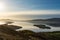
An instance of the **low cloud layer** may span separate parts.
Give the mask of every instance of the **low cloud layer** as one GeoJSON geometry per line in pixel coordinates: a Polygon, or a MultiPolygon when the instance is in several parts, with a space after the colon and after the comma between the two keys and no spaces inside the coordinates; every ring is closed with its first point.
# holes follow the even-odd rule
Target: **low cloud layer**
{"type": "Polygon", "coordinates": [[[39,15],[50,14],[60,14],[60,10],[25,10],[27,11],[22,11],[10,12],[0,12],[0,16],[6,16],[17,15],[39,15]]]}

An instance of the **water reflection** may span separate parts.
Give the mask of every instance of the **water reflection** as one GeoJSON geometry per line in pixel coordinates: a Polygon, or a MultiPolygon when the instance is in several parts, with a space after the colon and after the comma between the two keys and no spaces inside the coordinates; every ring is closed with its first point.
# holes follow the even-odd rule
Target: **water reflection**
{"type": "Polygon", "coordinates": [[[60,31],[60,27],[54,27],[47,25],[45,25],[51,27],[51,29],[42,29],[32,25],[35,25],[33,23],[23,22],[16,22],[12,24],[15,25],[22,26],[24,28],[20,29],[17,30],[31,30],[35,32],[49,32],[56,31],[60,31]]]}
{"type": "MultiPolygon", "coordinates": [[[[15,31],[24,30],[31,30],[35,32],[49,32],[56,31],[60,31],[60,27],[54,27],[47,25],[45,25],[51,27],[51,29],[42,29],[32,25],[34,25],[34,23],[22,22],[15,22],[11,25],[16,25],[24,27],[22,29],[18,29],[15,31]]],[[[1,24],[5,24],[5,23],[1,21],[0,24],[1,26],[1,24]]]]}

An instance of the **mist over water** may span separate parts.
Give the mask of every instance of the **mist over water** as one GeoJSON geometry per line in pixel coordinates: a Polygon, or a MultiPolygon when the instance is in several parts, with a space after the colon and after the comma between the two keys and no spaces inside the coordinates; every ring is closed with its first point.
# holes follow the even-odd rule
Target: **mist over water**
{"type": "Polygon", "coordinates": [[[17,31],[22,30],[30,30],[36,32],[51,32],[56,31],[60,31],[60,27],[54,27],[47,25],[52,28],[50,29],[42,29],[32,25],[34,25],[34,23],[22,22],[16,22],[12,24],[15,25],[22,26],[24,28],[15,30],[17,31]]]}
{"type": "Polygon", "coordinates": [[[18,20],[28,20],[39,19],[44,19],[55,18],[60,18],[60,14],[44,14],[46,15],[42,14],[44,15],[14,15],[10,16],[12,15],[6,17],[9,19],[18,20]]]}
{"type": "Polygon", "coordinates": [[[44,15],[24,15],[24,17],[27,17],[31,19],[44,19],[55,18],[60,18],[60,14],[46,14],[44,15]]]}
{"type": "MultiPolygon", "coordinates": [[[[22,26],[24,28],[20,29],[19,29],[16,31],[21,30],[31,30],[37,32],[49,32],[56,31],[60,31],[60,27],[54,27],[47,25],[52,28],[50,29],[43,29],[33,26],[34,24],[38,24],[38,22],[36,23],[34,23],[25,22],[21,21],[23,22],[19,21],[14,21],[16,22],[12,24],[15,25],[22,26]]],[[[37,19],[42,19],[55,18],[60,18],[60,17],[59,13],[58,15],[54,14],[55,15],[23,15],[23,18],[27,18],[26,17],[32,19],[30,20],[37,19]]],[[[19,18],[20,16],[17,17],[19,18]]],[[[29,19],[25,19],[27,20],[29,19]]],[[[20,19],[21,19],[22,18],[20,18],[20,19]]]]}
{"type": "Polygon", "coordinates": [[[13,25],[21,26],[23,28],[21,29],[17,29],[17,31],[22,30],[31,30],[35,32],[49,32],[56,31],[60,31],[60,27],[54,27],[47,25],[52,28],[50,29],[42,29],[32,25],[37,24],[41,24],[37,22],[38,23],[32,23],[24,21],[20,21],[25,19],[26,20],[30,19],[28,20],[38,19],[42,19],[55,18],[60,18],[60,14],[55,14],[53,15],[23,15],[19,16],[21,15],[17,16],[17,15],[12,17],[8,17],[13,19],[15,20],[14,21],[13,25]],[[16,19],[14,19],[14,18],[15,18],[16,19]]]}

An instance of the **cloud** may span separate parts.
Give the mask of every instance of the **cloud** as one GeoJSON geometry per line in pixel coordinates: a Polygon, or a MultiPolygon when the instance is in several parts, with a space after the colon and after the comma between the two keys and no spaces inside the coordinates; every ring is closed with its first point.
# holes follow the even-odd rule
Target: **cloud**
{"type": "Polygon", "coordinates": [[[9,19],[10,18],[11,19],[27,20],[27,19],[31,19],[33,17],[34,18],[34,17],[37,18],[37,17],[33,16],[32,17],[30,16],[29,15],[48,15],[49,14],[50,15],[50,14],[60,14],[60,10],[25,10],[25,11],[16,11],[16,12],[14,11],[14,12],[0,12],[0,20],[2,18],[4,19],[4,18],[8,18],[9,19]],[[28,15],[27,17],[26,15],[28,15]],[[31,18],[30,18],[31,17],[31,18]]]}
{"type": "Polygon", "coordinates": [[[60,10],[26,10],[24,11],[18,11],[14,12],[16,11],[12,12],[0,12],[0,16],[5,16],[16,15],[39,15],[50,14],[60,14],[60,10]]]}
{"type": "Polygon", "coordinates": [[[27,11],[22,11],[14,12],[12,13],[18,15],[18,14],[22,15],[20,14],[25,15],[36,15],[47,14],[60,14],[60,10],[25,10],[27,11]]]}

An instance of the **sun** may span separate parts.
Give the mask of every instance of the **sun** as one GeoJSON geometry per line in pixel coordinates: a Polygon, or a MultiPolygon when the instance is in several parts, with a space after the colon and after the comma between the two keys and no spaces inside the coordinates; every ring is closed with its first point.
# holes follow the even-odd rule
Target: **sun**
{"type": "Polygon", "coordinates": [[[0,2],[0,11],[4,11],[5,9],[5,3],[4,2],[0,2]]]}

